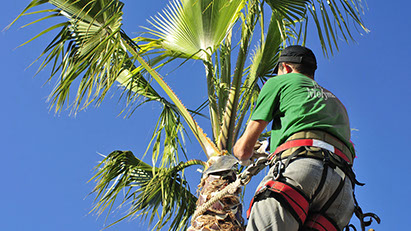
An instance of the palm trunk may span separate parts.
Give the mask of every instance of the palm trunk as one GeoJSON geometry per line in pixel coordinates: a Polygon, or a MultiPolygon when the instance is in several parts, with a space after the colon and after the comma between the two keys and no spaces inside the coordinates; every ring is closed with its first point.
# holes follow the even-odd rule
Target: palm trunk
{"type": "MultiPolygon", "coordinates": [[[[208,208],[204,208],[205,212],[196,217],[191,221],[191,225],[188,229],[188,231],[218,230],[227,231],[241,231],[245,230],[244,221],[242,214],[242,207],[239,195],[241,191],[241,188],[234,193],[228,193],[208,208]]],[[[214,197],[216,193],[224,189],[228,185],[236,180],[236,175],[234,170],[230,170],[208,175],[202,179],[200,185],[199,184],[200,194],[197,203],[197,210],[202,209],[202,205],[207,201],[214,197]]]]}

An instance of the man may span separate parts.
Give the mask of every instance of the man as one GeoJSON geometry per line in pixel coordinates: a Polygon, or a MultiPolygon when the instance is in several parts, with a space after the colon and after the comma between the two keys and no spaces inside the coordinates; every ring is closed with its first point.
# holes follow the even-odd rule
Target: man
{"type": "Polygon", "coordinates": [[[260,231],[269,230],[296,231],[300,229],[321,230],[342,230],[349,222],[354,212],[353,184],[355,177],[351,169],[354,157],[354,148],[350,140],[350,128],[348,116],[345,108],[335,95],[323,88],[314,81],[314,73],[317,67],[316,57],[310,49],[300,46],[289,46],[283,50],[279,59],[277,76],[268,80],[262,88],[251,119],[242,137],[238,140],[233,149],[234,155],[241,161],[248,161],[253,155],[254,145],[262,132],[272,120],[272,125],[270,151],[271,166],[269,172],[261,182],[251,205],[251,212],[246,230],[256,230],[260,231]]]}

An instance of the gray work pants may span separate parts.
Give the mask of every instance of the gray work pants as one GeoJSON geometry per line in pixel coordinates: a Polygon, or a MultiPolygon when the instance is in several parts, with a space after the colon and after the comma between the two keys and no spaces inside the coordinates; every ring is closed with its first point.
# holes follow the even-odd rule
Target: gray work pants
{"type": "MultiPolygon", "coordinates": [[[[246,231],[296,231],[300,228],[297,221],[284,206],[282,206],[275,198],[270,197],[256,201],[252,208],[246,231]]],[[[313,195],[318,186],[321,179],[323,168],[323,161],[311,158],[298,158],[291,162],[282,174],[281,180],[297,188],[304,193],[308,198],[312,198],[313,195]]],[[[344,186],[338,196],[325,213],[329,217],[334,220],[341,230],[348,224],[353,214],[354,208],[354,204],[353,191],[350,179],[346,177],[344,186]]],[[[309,209],[309,213],[313,211],[319,211],[322,207],[329,199],[340,183],[341,177],[334,169],[328,167],[327,178],[321,190],[311,203],[309,209]]],[[[270,180],[274,180],[273,173],[273,166],[266,177],[262,180],[261,185],[270,180]]]]}

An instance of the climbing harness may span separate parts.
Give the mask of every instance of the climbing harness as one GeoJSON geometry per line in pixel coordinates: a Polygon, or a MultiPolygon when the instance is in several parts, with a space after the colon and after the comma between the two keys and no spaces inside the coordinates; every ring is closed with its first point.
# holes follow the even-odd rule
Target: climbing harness
{"type": "MultiPolygon", "coordinates": [[[[316,131],[309,131],[294,134],[283,144],[278,147],[274,152],[266,157],[260,157],[252,164],[247,167],[242,173],[238,174],[236,180],[214,195],[211,199],[200,206],[193,215],[192,220],[202,214],[211,206],[226,195],[230,193],[234,193],[237,189],[248,184],[253,176],[258,174],[263,169],[267,166],[273,166],[274,180],[269,181],[258,189],[250,204],[247,214],[247,218],[249,217],[253,203],[258,200],[272,196],[278,200],[286,207],[302,227],[309,230],[328,231],[340,231],[335,221],[328,217],[325,213],[340,193],[343,187],[347,177],[351,180],[353,189],[355,185],[363,186],[364,184],[357,181],[354,173],[351,167],[353,162],[351,153],[345,145],[330,136],[326,136],[322,132],[316,131]],[[323,160],[324,166],[319,185],[310,199],[302,192],[293,186],[281,181],[282,173],[294,158],[300,156],[314,158],[323,160]],[[324,185],[329,167],[333,169],[342,177],[339,184],[330,198],[319,211],[309,211],[309,205],[319,193],[324,185]],[[317,148],[317,151],[312,152],[311,148],[317,148]]],[[[354,211],[361,224],[361,230],[365,231],[365,227],[371,225],[373,218],[379,225],[380,219],[375,213],[363,213],[354,195],[355,207],[354,211]],[[365,221],[366,217],[370,220],[365,221]]],[[[357,231],[353,225],[348,225],[343,229],[347,231],[351,228],[357,231]]]]}
{"type": "MultiPolygon", "coordinates": [[[[312,230],[322,230],[326,231],[339,230],[338,226],[331,218],[327,217],[325,213],[340,193],[345,183],[346,177],[351,180],[353,189],[357,185],[362,186],[364,184],[357,181],[351,166],[352,166],[351,152],[340,142],[324,132],[316,131],[304,131],[292,135],[285,143],[281,145],[268,157],[270,165],[273,166],[273,180],[269,181],[263,186],[258,189],[250,204],[247,214],[248,219],[252,206],[256,198],[260,200],[271,196],[275,198],[286,207],[302,227],[312,230]],[[323,170],[320,182],[311,199],[307,199],[307,196],[299,190],[281,181],[281,174],[285,169],[297,156],[308,157],[323,160],[323,170]],[[319,211],[310,211],[308,214],[308,206],[317,196],[323,187],[327,176],[328,168],[332,168],[341,178],[340,182],[332,195],[329,199],[319,211]],[[329,141],[319,140],[319,138],[329,141]]],[[[373,213],[363,213],[357,202],[353,193],[355,204],[355,213],[361,223],[362,230],[365,231],[365,227],[371,225],[372,219],[380,223],[379,217],[373,213]],[[366,216],[370,218],[369,221],[365,221],[366,216]]],[[[345,228],[346,231],[350,227],[355,229],[354,225],[350,225],[345,228]]]]}
{"type": "MultiPolygon", "coordinates": [[[[267,182],[258,188],[253,198],[247,211],[247,218],[249,218],[253,204],[256,200],[262,200],[269,197],[272,197],[279,201],[290,213],[304,230],[333,231],[340,231],[335,221],[326,215],[326,212],[341,192],[345,183],[347,177],[351,178],[353,174],[346,174],[347,170],[345,171],[338,166],[334,165],[330,160],[330,154],[328,150],[323,150],[323,156],[324,166],[320,182],[312,197],[308,198],[303,192],[291,185],[285,182],[282,182],[280,178],[282,173],[292,159],[309,147],[300,147],[290,155],[289,155],[285,161],[277,161],[273,166],[274,179],[267,182]],[[327,176],[328,168],[333,168],[341,178],[339,183],[333,193],[319,211],[309,211],[309,206],[319,193],[323,187],[327,176]]],[[[354,194],[355,208],[354,210],[361,223],[362,230],[365,231],[365,227],[370,226],[373,219],[380,223],[379,217],[373,213],[368,213],[364,214],[358,204],[354,194]],[[364,220],[369,217],[369,221],[364,220]]],[[[356,230],[353,225],[349,225],[344,229],[348,231],[350,227],[356,230]]],[[[353,182],[353,188],[355,185],[353,182]]]]}

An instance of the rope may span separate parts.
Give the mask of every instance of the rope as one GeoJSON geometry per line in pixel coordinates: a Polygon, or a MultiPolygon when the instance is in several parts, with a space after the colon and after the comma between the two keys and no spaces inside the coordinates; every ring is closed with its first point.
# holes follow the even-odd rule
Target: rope
{"type": "Polygon", "coordinates": [[[206,212],[209,207],[210,207],[219,200],[221,199],[228,194],[234,194],[236,191],[242,184],[241,178],[238,178],[237,180],[233,182],[228,185],[222,190],[220,191],[214,196],[209,200],[196,209],[195,213],[193,214],[192,221],[193,221],[199,216],[206,212]]]}

